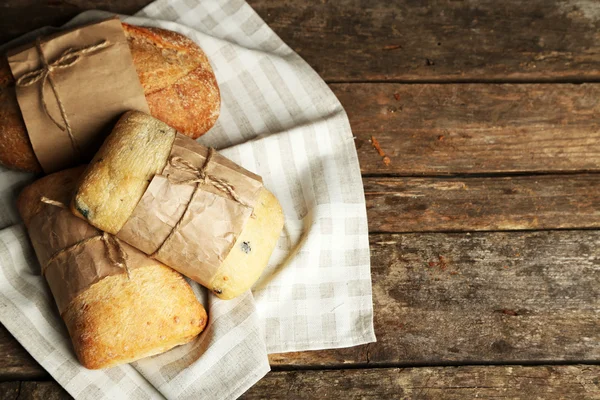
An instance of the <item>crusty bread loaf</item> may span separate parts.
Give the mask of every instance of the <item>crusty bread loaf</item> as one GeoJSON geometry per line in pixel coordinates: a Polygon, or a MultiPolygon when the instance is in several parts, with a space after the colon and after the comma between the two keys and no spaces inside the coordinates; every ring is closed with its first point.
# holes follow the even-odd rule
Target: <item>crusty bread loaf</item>
{"type": "MultiPolygon", "coordinates": [[[[131,270],[130,280],[125,273],[106,277],[75,297],[61,315],[66,325],[78,358],[84,366],[91,369],[106,368],[163,352],[175,346],[189,342],[203,330],[207,321],[206,312],[183,277],[173,270],[147,257],[148,265],[136,265],[131,270]]],[[[39,200],[43,196],[61,202],[67,203],[78,179],[84,168],[80,167],[53,174],[37,181],[25,188],[18,200],[18,208],[27,227],[35,216],[45,205],[39,200]]]]}
{"type": "MultiPolygon", "coordinates": [[[[76,215],[86,219],[97,228],[116,235],[126,223],[155,175],[163,170],[167,162],[171,146],[175,138],[176,131],[163,123],[145,114],[138,112],[128,112],[121,118],[96,155],[83,175],[71,204],[72,210],[76,215]]],[[[235,297],[247,290],[254,284],[266,266],[283,227],[284,217],[280,204],[268,190],[262,188],[254,210],[254,218],[250,218],[233,247],[223,262],[214,279],[212,289],[220,298],[227,299],[235,297]]]]}
{"type": "MultiPolygon", "coordinates": [[[[123,24],[135,67],[141,82],[152,115],[172,126],[185,135],[196,138],[208,131],[214,124],[219,116],[220,106],[220,94],[214,74],[206,55],[193,41],[178,33],[162,29],[141,27],[123,24]]],[[[0,163],[8,167],[40,173],[41,169],[33,151],[16,97],[13,77],[5,57],[0,57],[0,163]]]]}

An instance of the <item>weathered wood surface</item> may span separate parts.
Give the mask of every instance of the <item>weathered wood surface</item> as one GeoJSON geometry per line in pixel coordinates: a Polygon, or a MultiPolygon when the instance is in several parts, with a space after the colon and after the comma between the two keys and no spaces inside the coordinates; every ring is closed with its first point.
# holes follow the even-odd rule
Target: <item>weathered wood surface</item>
{"type": "Polygon", "coordinates": [[[24,381],[22,382],[15,381],[11,382],[0,382],[0,400],[68,400],[73,398],[57,383],[53,381],[24,381]]]}
{"type": "Polygon", "coordinates": [[[527,1],[515,0],[502,1],[486,0],[455,1],[451,0],[421,1],[358,0],[314,1],[301,2],[294,0],[273,1],[269,0],[253,0],[249,2],[278,34],[328,81],[419,80],[487,81],[491,80],[540,81],[572,80],[577,81],[600,79],[600,44],[597,33],[600,23],[600,14],[596,0],[576,0],[558,1],[536,0],[527,1]]]}
{"type": "Polygon", "coordinates": [[[600,252],[600,231],[550,231],[546,232],[509,232],[458,234],[429,234],[371,235],[372,273],[377,343],[350,349],[271,355],[272,364],[340,366],[347,364],[374,365],[437,365],[457,363],[537,362],[566,360],[596,362],[600,357],[600,252]]]}
{"type": "Polygon", "coordinates": [[[330,84],[348,114],[356,140],[362,174],[439,175],[477,173],[511,173],[565,171],[600,171],[600,84],[519,84],[374,84],[330,84]],[[369,141],[373,135],[380,144],[381,148],[390,159],[388,166],[369,141]]]}
{"type": "Polygon", "coordinates": [[[500,230],[525,230],[579,228],[600,228],[600,174],[583,174],[579,175],[557,175],[467,178],[364,178],[370,232],[475,231],[500,230]]]}
{"type": "MultiPolygon", "coordinates": [[[[342,398],[347,399],[418,399],[422,400],[453,399],[459,400],[475,398],[525,399],[529,400],[536,399],[555,400],[568,398],[589,399],[600,399],[600,366],[575,365],[571,366],[473,366],[430,368],[397,368],[341,370],[272,372],[268,374],[240,398],[245,400],[260,399],[313,399],[317,396],[326,399],[342,398]]],[[[0,383],[0,400],[62,400],[71,398],[56,382],[46,382],[27,381],[0,383]]]]}
{"type": "Polygon", "coordinates": [[[1,323],[0,326],[0,380],[13,379],[39,379],[49,377],[46,372],[29,354],[6,329],[1,323]]]}
{"type": "Polygon", "coordinates": [[[516,366],[474,367],[464,367],[388,369],[277,372],[269,374],[246,393],[241,399],[314,399],[318,393],[318,398],[335,399],[414,399],[424,400],[453,399],[459,400],[479,398],[484,399],[571,399],[600,399],[600,383],[598,378],[600,366],[551,366],[529,367],[516,366]]]}
{"type": "Polygon", "coordinates": [[[45,26],[59,26],[67,22],[80,13],[92,9],[103,10],[130,15],[138,11],[153,0],[49,0],[45,1],[33,0],[2,0],[0,4],[0,44],[4,43],[32,30],[45,26]]]}
{"type": "MultiPolygon", "coordinates": [[[[539,232],[503,232],[440,234],[371,234],[372,272],[377,343],[346,349],[270,355],[273,368],[292,367],[342,367],[350,364],[364,366],[446,365],[472,363],[539,363],[549,361],[595,362],[600,359],[600,256],[600,231],[545,231],[539,232]]],[[[9,350],[19,345],[7,334],[0,336],[2,348],[13,358],[10,370],[14,377],[15,365],[22,365],[28,376],[35,376],[36,364],[21,351],[9,350]]],[[[5,357],[0,362],[0,378],[7,370],[5,357]]]]}
{"type": "MultiPolygon", "coordinates": [[[[504,80],[525,81],[583,81],[600,79],[600,43],[595,35],[600,25],[600,15],[595,0],[533,1],[510,0],[499,3],[491,0],[472,0],[466,1],[438,0],[433,2],[373,0],[351,0],[302,2],[294,0],[273,1],[267,0],[249,0],[252,6],[279,35],[328,81],[416,80],[491,81],[504,80]]],[[[60,25],[84,10],[94,8],[131,14],[143,7],[149,0],[116,1],[112,0],[55,0],[44,2],[29,0],[6,0],[0,3],[0,43],[44,25],[60,25]]]]}

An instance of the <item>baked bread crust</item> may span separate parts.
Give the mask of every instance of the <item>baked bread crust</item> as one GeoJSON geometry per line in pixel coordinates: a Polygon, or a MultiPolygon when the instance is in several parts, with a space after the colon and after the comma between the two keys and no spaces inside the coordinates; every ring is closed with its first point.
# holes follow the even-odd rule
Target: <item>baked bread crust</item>
{"type": "MultiPolygon", "coordinates": [[[[191,341],[205,328],[207,320],[206,311],[196,298],[190,286],[180,274],[154,260],[148,259],[148,266],[137,265],[131,271],[131,280],[124,274],[109,276],[94,284],[75,298],[61,315],[68,329],[76,355],[85,367],[91,369],[107,368],[163,352],[175,346],[191,341]]],[[[40,196],[63,202],[67,201],[84,167],[79,167],[50,175],[35,182],[24,189],[18,200],[18,208],[27,227],[41,208],[40,196]]]]}
{"type": "MultiPolygon", "coordinates": [[[[190,39],[178,33],[158,28],[150,28],[123,24],[124,29],[133,58],[133,62],[139,77],[152,115],[186,135],[195,139],[208,131],[214,124],[219,116],[220,106],[220,92],[211,66],[204,52],[190,39]]],[[[20,109],[17,102],[13,77],[6,58],[2,57],[0,61],[0,163],[8,167],[34,172],[41,172],[41,168],[32,149],[20,109]]]]}

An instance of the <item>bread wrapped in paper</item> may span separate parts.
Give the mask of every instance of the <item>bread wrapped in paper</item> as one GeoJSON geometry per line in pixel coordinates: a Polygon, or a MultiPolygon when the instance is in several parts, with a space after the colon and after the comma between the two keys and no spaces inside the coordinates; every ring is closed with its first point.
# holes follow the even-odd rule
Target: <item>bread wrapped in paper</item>
{"type": "Polygon", "coordinates": [[[210,289],[221,298],[228,299],[235,297],[247,290],[254,284],[266,266],[283,227],[284,219],[282,210],[277,200],[263,185],[260,177],[244,169],[217,153],[180,134],[174,129],[144,113],[130,111],[121,118],[85,172],[73,199],[72,210],[98,228],[114,235],[210,289]]]}
{"type": "Polygon", "coordinates": [[[173,347],[193,340],[205,327],[207,320],[206,312],[183,277],[177,272],[108,234],[100,231],[72,214],[66,207],[84,167],[80,167],[46,176],[25,188],[18,199],[18,208],[27,228],[43,274],[48,283],[71,338],[76,355],[84,366],[91,369],[106,368],[163,352],[173,347]]]}

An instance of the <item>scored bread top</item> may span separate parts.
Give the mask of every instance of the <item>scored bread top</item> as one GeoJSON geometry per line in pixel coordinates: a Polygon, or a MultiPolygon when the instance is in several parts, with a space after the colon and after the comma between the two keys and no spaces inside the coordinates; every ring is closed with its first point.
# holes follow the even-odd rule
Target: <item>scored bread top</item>
{"type": "MultiPolygon", "coordinates": [[[[214,124],[219,116],[220,106],[220,93],[212,68],[204,52],[193,41],[178,33],[158,28],[149,28],[123,24],[135,67],[139,77],[152,115],[174,127],[185,135],[196,138],[207,132],[214,124]]],[[[34,172],[41,172],[41,168],[32,149],[20,109],[17,102],[13,77],[5,57],[0,57],[0,163],[8,167],[34,172]]]]}
{"type": "Polygon", "coordinates": [[[72,210],[75,214],[88,220],[99,229],[116,235],[126,222],[145,192],[152,178],[164,169],[177,131],[149,115],[132,110],[122,116],[83,174],[71,205],[72,210]]]}
{"type": "Polygon", "coordinates": [[[210,129],[218,119],[220,108],[220,92],[212,68],[206,55],[192,40],[178,33],[163,29],[150,27],[140,27],[127,24],[122,24],[129,43],[134,63],[152,115],[176,129],[180,132],[195,139],[210,129]]]}

